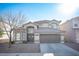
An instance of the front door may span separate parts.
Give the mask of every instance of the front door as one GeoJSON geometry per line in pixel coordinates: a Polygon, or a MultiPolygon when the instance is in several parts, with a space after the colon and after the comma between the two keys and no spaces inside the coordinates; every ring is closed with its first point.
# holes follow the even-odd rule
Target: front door
{"type": "Polygon", "coordinates": [[[34,27],[31,27],[31,26],[27,28],[27,41],[30,42],[34,42],[34,27]]]}
{"type": "Polygon", "coordinates": [[[30,42],[34,42],[34,34],[27,34],[27,41],[30,42]]]}

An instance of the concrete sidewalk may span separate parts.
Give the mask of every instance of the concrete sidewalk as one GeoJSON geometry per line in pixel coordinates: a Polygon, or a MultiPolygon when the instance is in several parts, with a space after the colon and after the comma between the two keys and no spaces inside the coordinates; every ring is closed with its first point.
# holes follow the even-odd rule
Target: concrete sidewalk
{"type": "Polygon", "coordinates": [[[0,53],[0,56],[43,56],[43,53],[0,53]]]}

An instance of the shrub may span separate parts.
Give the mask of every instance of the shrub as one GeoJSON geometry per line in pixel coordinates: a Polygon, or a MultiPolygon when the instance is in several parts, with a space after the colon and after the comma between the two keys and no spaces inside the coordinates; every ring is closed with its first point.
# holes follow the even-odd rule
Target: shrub
{"type": "Polygon", "coordinates": [[[27,41],[23,41],[23,43],[27,43],[27,41]]]}
{"type": "Polygon", "coordinates": [[[11,44],[14,44],[15,42],[16,41],[11,41],[11,44]]]}

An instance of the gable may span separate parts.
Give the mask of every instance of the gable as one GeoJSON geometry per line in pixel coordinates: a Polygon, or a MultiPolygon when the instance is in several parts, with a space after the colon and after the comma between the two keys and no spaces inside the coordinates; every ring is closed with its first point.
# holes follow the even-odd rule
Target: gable
{"type": "Polygon", "coordinates": [[[29,26],[32,26],[40,28],[58,28],[59,26],[60,21],[54,20],[40,20],[42,21],[30,22],[29,22],[22,26],[25,28],[29,26]]]}

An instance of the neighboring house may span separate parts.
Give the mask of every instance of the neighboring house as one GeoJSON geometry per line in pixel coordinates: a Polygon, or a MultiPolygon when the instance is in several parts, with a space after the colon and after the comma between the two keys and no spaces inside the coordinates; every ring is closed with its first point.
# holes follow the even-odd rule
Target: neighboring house
{"type": "Polygon", "coordinates": [[[65,31],[64,37],[65,35],[65,41],[70,42],[74,42],[79,43],[79,17],[74,17],[76,18],[73,18],[60,25],[60,29],[64,31],[65,31]]]}
{"type": "MultiPolygon", "coordinates": [[[[1,38],[0,36],[0,40],[5,39],[9,39],[5,30],[4,25],[3,27],[3,22],[1,20],[0,22],[0,27],[4,32],[3,36],[1,38]]],[[[8,24],[4,22],[4,23],[5,26],[7,31],[10,29],[8,24]]]]}
{"type": "Polygon", "coordinates": [[[55,43],[59,42],[63,43],[64,41],[64,35],[63,37],[64,32],[60,30],[59,26],[60,22],[61,21],[53,20],[41,20],[43,21],[29,22],[25,24],[21,27],[14,29],[13,35],[14,33],[13,37],[14,35],[13,40],[13,41],[21,43],[24,42],[31,43],[29,42],[36,43],[55,43]]]}

